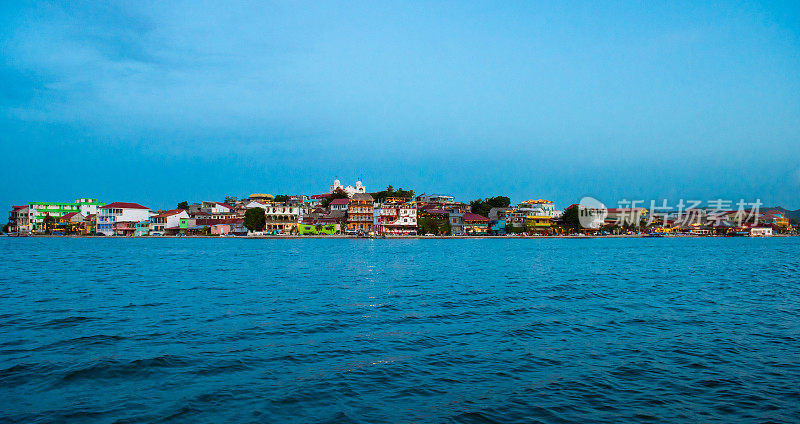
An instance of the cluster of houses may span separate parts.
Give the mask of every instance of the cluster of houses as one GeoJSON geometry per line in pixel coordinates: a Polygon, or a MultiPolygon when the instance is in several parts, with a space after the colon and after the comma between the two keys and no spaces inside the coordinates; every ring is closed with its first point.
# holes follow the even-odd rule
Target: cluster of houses
{"type": "Polygon", "coordinates": [[[385,192],[369,193],[360,180],[353,186],[344,186],[336,179],[327,193],[312,195],[276,196],[256,192],[243,199],[228,199],[224,202],[207,201],[191,204],[185,203],[182,208],[155,211],[138,203],[122,202],[103,203],[93,198],[77,199],[73,202],[33,202],[13,207],[9,214],[8,234],[40,234],[131,236],[232,235],[264,235],[295,234],[300,235],[345,234],[391,236],[414,235],[500,235],[513,234],[546,235],[580,233],[591,234],[610,234],[634,231],[654,234],[683,233],[694,235],[769,235],[794,231],[781,211],[769,210],[754,216],[751,211],[728,211],[712,216],[703,208],[677,215],[649,216],[646,208],[605,209],[579,225],[570,225],[564,214],[574,207],[586,212],[580,205],[571,205],[564,210],[556,209],[552,201],[541,199],[524,201],[514,206],[489,208],[487,216],[474,213],[470,204],[456,201],[453,196],[428,194],[411,197],[390,197],[385,192]],[[254,209],[265,216],[257,227],[247,228],[245,216],[254,209]]]}

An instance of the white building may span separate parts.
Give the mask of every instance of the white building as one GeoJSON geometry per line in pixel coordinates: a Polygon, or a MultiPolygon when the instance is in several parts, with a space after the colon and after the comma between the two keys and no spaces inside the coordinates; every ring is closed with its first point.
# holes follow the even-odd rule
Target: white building
{"type": "Polygon", "coordinates": [[[9,212],[9,233],[14,233],[18,232],[23,233],[33,232],[33,223],[35,214],[35,210],[33,210],[27,205],[21,205],[19,206],[13,206],[13,210],[9,212]]]}
{"type": "Polygon", "coordinates": [[[333,199],[329,204],[330,210],[333,211],[347,211],[349,205],[350,199],[333,199]]]}
{"type": "Polygon", "coordinates": [[[431,203],[448,204],[456,202],[454,196],[432,194],[428,195],[423,193],[417,197],[417,201],[421,203],[431,203]]]}
{"type": "Polygon", "coordinates": [[[98,208],[97,221],[97,227],[96,231],[105,235],[113,235],[114,231],[114,224],[124,222],[132,222],[134,223],[150,219],[150,209],[137,203],[121,202],[114,202],[98,208]]]}
{"type": "Polygon", "coordinates": [[[341,184],[340,180],[336,179],[330,187],[330,193],[333,193],[335,190],[340,189],[344,191],[350,197],[357,193],[366,193],[366,188],[360,180],[356,182],[355,186],[351,186],[349,185],[345,187],[341,184]]]}
{"type": "Polygon", "coordinates": [[[772,227],[752,227],[751,230],[750,235],[753,236],[771,236],[773,235],[773,231],[772,227]]]}
{"type": "Polygon", "coordinates": [[[79,207],[80,213],[85,217],[91,215],[96,215],[98,212],[98,208],[103,205],[98,199],[90,198],[83,198],[81,199],[76,199],[75,202],[79,207]]]}
{"type": "Polygon", "coordinates": [[[175,209],[158,214],[150,217],[149,232],[150,235],[164,235],[169,229],[172,234],[179,230],[181,218],[189,218],[189,215],[187,211],[182,209],[175,209]]]}
{"type": "Polygon", "coordinates": [[[407,203],[375,203],[373,209],[373,228],[377,234],[390,235],[417,235],[417,211],[416,204],[412,202],[407,203]]]}
{"type": "Polygon", "coordinates": [[[219,214],[228,214],[235,213],[234,208],[230,205],[223,203],[219,202],[215,202],[203,201],[200,209],[201,211],[212,215],[219,214]]]}
{"type": "Polygon", "coordinates": [[[271,205],[265,209],[266,226],[265,230],[269,233],[289,234],[297,230],[297,225],[301,222],[303,215],[303,208],[297,205],[271,205]]]}
{"type": "Polygon", "coordinates": [[[556,211],[552,201],[541,199],[536,200],[527,200],[522,202],[518,205],[518,209],[525,212],[527,215],[540,216],[549,216],[552,218],[556,218],[563,215],[563,211],[556,211]]]}

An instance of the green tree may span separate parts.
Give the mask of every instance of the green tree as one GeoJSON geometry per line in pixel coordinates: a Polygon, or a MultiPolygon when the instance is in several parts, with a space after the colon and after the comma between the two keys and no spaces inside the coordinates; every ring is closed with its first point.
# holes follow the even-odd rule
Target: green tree
{"type": "Polygon", "coordinates": [[[505,208],[510,206],[510,198],[505,196],[497,196],[484,199],[479,198],[470,202],[470,212],[478,214],[484,216],[488,216],[491,209],[495,207],[505,208]]]}
{"type": "Polygon", "coordinates": [[[176,209],[188,209],[189,207],[188,201],[182,201],[176,205],[176,209]]]}
{"type": "Polygon", "coordinates": [[[224,199],[224,203],[233,205],[232,204],[238,201],[238,198],[233,196],[226,195],[224,199]]]}
{"type": "Polygon", "coordinates": [[[415,196],[413,190],[405,190],[401,188],[394,190],[393,186],[389,185],[385,190],[376,193],[372,196],[377,202],[381,202],[388,198],[394,197],[395,198],[414,198],[415,196]]]}
{"type": "Polygon", "coordinates": [[[323,208],[327,208],[329,206],[330,202],[336,199],[349,198],[349,197],[345,191],[341,189],[337,189],[328,197],[323,199],[320,203],[320,204],[323,208]]]}
{"type": "Polygon", "coordinates": [[[579,207],[576,205],[572,205],[565,210],[562,219],[565,227],[571,231],[579,231],[582,227],[580,222],[579,213],[579,207]]]}
{"type": "Polygon", "coordinates": [[[253,231],[263,231],[266,225],[265,210],[261,208],[252,208],[245,211],[244,221],[244,225],[248,230],[253,231]]]}
{"type": "Polygon", "coordinates": [[[525,231],[524,226],[522,227],[516,227],[508,223],[507,223],[505,227],[505,231],[509,234],[514,233],[521,233],[525,231]]]}
{"type": "Polygon", "coordinates": [[[9,225],[10,227],[10,222],[8,222],[3,226],[2,231],[4,233],[8,233],[9,225]]]}
{"type": "Polygon", "coordinates": [[[45,233],[47,234],[51,234],[52,230],[55,225],[55,219],[53,216],[47,215],[44,220],[45,228],[45,233]]]}
{"type": "Polygon", "coordinates": [[[452,227],[448,219],[437,219],[428,217],[418,219],[418,224],[419,234],[436,234],[434,235],[448,234],[452,231],[452,227]]]}
{"type": "Polygon", "coordinates": [[[289,201],[291,196],[287,194],[279,194],[281,195],[276,195],[273,200],[277,203],[284,203],[289,201]]]}

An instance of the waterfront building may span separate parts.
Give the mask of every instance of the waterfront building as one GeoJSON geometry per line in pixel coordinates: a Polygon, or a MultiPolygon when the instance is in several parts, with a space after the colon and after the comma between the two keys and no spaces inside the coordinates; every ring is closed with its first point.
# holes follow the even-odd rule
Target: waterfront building
{"type": "Polygon", "coordinates": [[[85,216],[80,212],[72,212],[67,214],[62,215],[59,219],[56,227],[56,231],[61,234],[86,234],[85,216]]]}
{"type": "Polygon", "coordinates": [[[488,232],[489,218],[481,215],[470,212],[466,212],[463,214],[464,226],[464,233],[467,235],[486,235],[488,232]]]}
{"type": "Polygon", "coordinates": [[[210,226],[210,235],[227,235],[231,233],[235,224],[214,224],[210,226]]]}
{"type": "Polygon", "coordinates": [[[464,213],[461,209],[455,208],[454,209],[446,210],[447,214],[447,218],[445,218],[449,220],[451,228],[451,235],[465,235],[465,224],[464,217],[465,211],[464,213]]]}
{"type": "Polygon", "coordinates": [[[332,193],[337,190],[342,190],[350,197],[356,194],[366,194],[366,188],[360,180],[356,182],[355,186],[343,186],[340,181],[341,180],[336,179],[330,187],[329,193],[332,193]]]}
{"type": "Polygon", "coordinates": [[[114,202],[98,208],[96,232],[106,235],[113,235],[117,229],[123,234],[130,230],[131,235],[135,230],[135,223],[149,219],[150,215],[150,209],[137,203],[125,202],[114,202]],[[115,226],[116,223],[127,223],[124,225],[120,224],[115,226]]]}
{"type": "Polygon", "coordinates": [[[89,215],[96,215],[98,211],[98,208],[104,204],[95,198],[82,198],[80,199],[76,199],[75,202],[77,205],[80,213],[85,217],[89,215]]]}
{"type": "Polygon", "coordinates": [[[494,207],[490,209],[488,218],[490,219],[490,230],[499,234],[504,234],[506,231],[506,227],[512,227],[520,231],[524,230],[525,224],[525,213],[517,208],[513,208],[509,207],[505,208],[499,207],[494,207]]]}
{"type": "Polygon", "coordinates": [[[330,211],[318,217],[314,224],[321,224],[325,225],[330,224],[334,225],[337,232],[342,232],[346,228],[347,220],[347,213],[344,211],[330,211]]]}
{"type": "Polygon", "coordinates": [[[342,198],[340,199],[336,199],[332,200],[329,204],[329,207],[331,211],[347,211],[350,201],[350,199],[346,199],[342,198]]]}
{"type": "Polygon", "coordinates": [[[150,228],[150,221],[146,220],[142,220],[144,221],[140,221],[135,224],[135,231],[133,235],[137,237],[146,236],[150,235],[149,234],[150,228]]]}
{"type": "Polygon", "coordinates": [[[157,214],[150,217],[149,234],[157,236],[160,235],[174,235],[178,233],[180,229],[180,223],[182,218],[189,218],[189,215],[187,211],[182,209],[174,209],[157,214]]]}
{"type": "Polygon", "coordinates": [[[287,204],[273,204],[265,209],[266,226],[265,230],[269,233],[289,234],[297,231],[297,226],[301,221],[301,207],[287,204]]]}
{"type": "Polygon", "coordinates": [[[28,204],[29,210],[33,215],[28,217],[29,232],[44,232],[46,228],[46,220],[49,216],[53,218],[53,223],[57,222],[63,215],[75,212],[82,212],[84,216],[97,210],[97,208],[103,204],[96,199],[86,198],[81,199],[76,199],[75,202],[31,202],[28,204]]]}
{"type": "Polygon", "coordinates": [[[124,236],[129,237],[134,235],[136,228],[137,221],[117,221],[112,224],[112,235],[117,236],[124,236]]]}
{"type": "Polygon", "coordinates": [[[366,193],[354,193],[351,198],[347,213],[347,230],[352,231],[366,233],[372,231],[373,223],[373,204],[374,200],[372,196],[366,193]]]}
{"type": "Polygon", "coordinates": [[[338,229],[336,224],[320,224],[322,223],[314,224],[298,224],[298,234],[303,235],[333,235],[337,233],[338,229]]]}
{"type": "Polygon", "coordinates": [[[524,219],[524,227],[526,232],[536,234],[547,234],[551,232],[552,228],[552,220],[551,216],[547,215],[526,215],[524,219]]]}
{"type": "Polygon", "coordinates": [[[12,206],[12,210],[9,211],[8,222],[8,233],[17,233],[21,231],[20,228],[27,228],[29,220],[29,209],[27,205],[20,205],[16,206],[12,206]]]}
{"type": "Polygon", "coordinates": [[[95,214],[90,214],[84,218],[84,221],[85,233],[91,235],[96,233],[96,221],[97,215],[95,214]]]}
{"type": "Polygon", "coordinates": [[[373,228],[377,234],[390,235],[417,235],[417,210],[415,202],[405,202],[399,199],[387,199],[387,202],[381,203],[377,203],[373,205],[373,228]]]}

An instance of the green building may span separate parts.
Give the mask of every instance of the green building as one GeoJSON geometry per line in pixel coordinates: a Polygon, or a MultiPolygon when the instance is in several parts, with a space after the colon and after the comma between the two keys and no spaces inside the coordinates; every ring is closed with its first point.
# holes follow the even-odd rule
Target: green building
{"type": "Polygon", "coordinates": [[[336,234],[336,224],[297,224],[298,233],[301,235],[319,235],[321,234],[332,235],[336,234]]]}
{"type": "Polygon", "coordinates": [[[96,215],[98,208],[105,205],[97,199],[87,198],[75,199],[75,202],[29,202],[28,207],[34,214],[29,224],[29,228],[23,230],[35,232],[41,232],[45,231],[45,220],[49,217],[53,217],[53,222],[57,222],[64,214],[80,212],[83,216],[96,215]]]}

